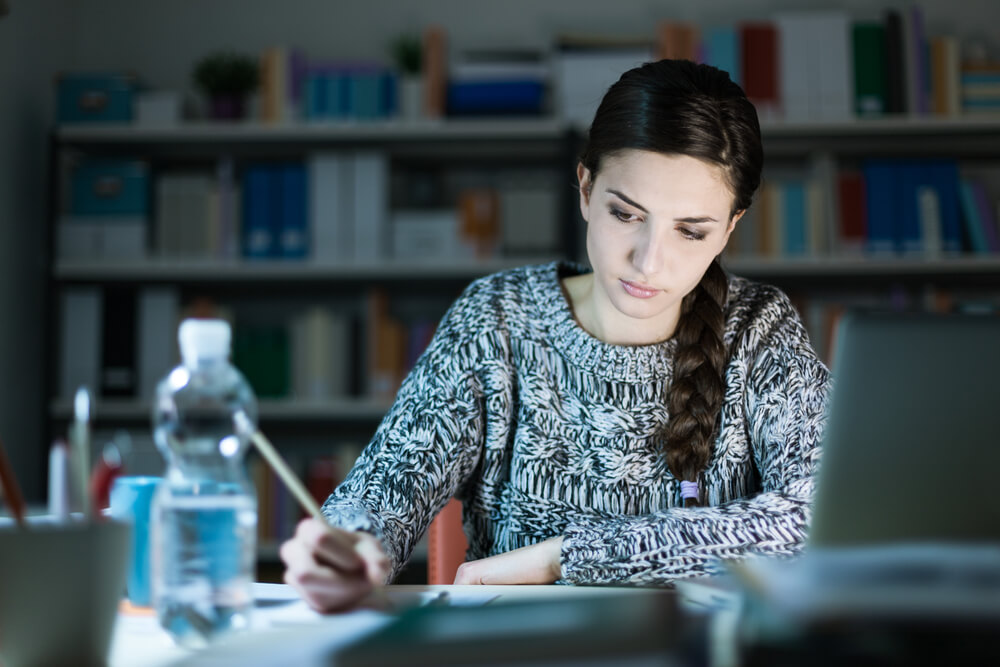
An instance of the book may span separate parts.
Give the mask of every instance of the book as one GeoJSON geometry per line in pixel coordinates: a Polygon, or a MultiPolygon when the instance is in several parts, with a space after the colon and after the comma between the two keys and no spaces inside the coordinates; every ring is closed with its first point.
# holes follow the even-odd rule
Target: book
{"type": "Polygon", "coordinates": [[[838,233],[838,252],[842,254],[856,254],[864,250],[868,234],[867,227],[867,214],[864,177],[860,171],[844,169],[838,174],[837,189],[839,204],[838,233]]]}
{"type": "Polygon", "coordinates": [[[277,174],[280,179],[281,212],[279,225],[278,244],[280,257],[287,259],[304,259],[309,253],[308,206],[308,185],[306,169],[304,164],[296,162],[282,165],[277,174]]]}
{"type": "Polygon", "coordinates": [[[858,116],[878,116],[887,111],[886,44],[886,26],[881,22],[859,22],[852,25],[852,62],[854,70],[854,109],[858,116]]]}
{"type": "Polygon", "coordinates": [[[389,178],[388,158],[385,153],[378,151],[359,151],[353,154],[353,192],[354,260],[364,262],[384,258],[386,254],[388,220],[389,178]]]}
{"type": "Polygon", "coordinates": [[[807,219],[806,184],[800,180],[788,180],[781,183],[782,211],[784,218],[782,227],[783,235],[781,249],[784,256],[803,256],[807,254],[810,243],[808,235],[807,219]]]}
{"type": "Polygon", "coordinates": [[[138,295],[137,332],[138,349],[137,370],[137,395],[144,400],[152,399],[157,384],[171,368],[175,366],[179,357],[176,339],[176,333],[179,322],[180,298],[176,288],[170,287],[149,286],[141,288],[138,295]]]}
{"type": "Polygon", "coordinates": [[[997,219],[995,213],[995,203],[991,201],[982,182],[978,181],[971,181],[970,186],[972,190],[980,223],[982,227],[988,249],[992,252],[1000,252],[1000,229],[997,225],[997,219]]]}
{"type": "Polygon", "coordinates": [[[324,305],[315,305],[295,317],[292,323],[291,340],[292,391],[296,398],[308,400],[320,400],[346,396],[349,392],[349,375],[348,360],[350,341],[350,323],[347,317],[324,305]]]}
{"type": "Polygon", "coordinates": [[[991,227],[991,220],[983,220],[983,212],[977,191],[979,184],[963,179],[960,183],[960,192],[964,227],[970,251],[977,254],[985,254],[997,251],[996,242],[996,230],[991,227]]]}
{"type": "Polygon", "coordinates": [[[323,265],[338,264],[353,260],[355,243],[354,216],[354,173],[352,159],[349,153],[331,151],[313,154],[308,160],[308,210],[313,262],[323,265]]]}
{"type": "Polygon", "coordinates": [[[677,59],[695,61],[700,61],[699,47],[700,35],[699,27],[691,23],[687,22],[668,20],[663,20],[657,23],[657,39],[655,55],[657,59],[677,59]]]}
{"type": "Polygon", "coordinates": [[[447,80],[448,75],[447,68],[448,59],[446,31],[442,26],[430,26],[424,29],[422,40],[422,49],[421,72],[423,83],[423,93],[424,115],[429,118],[440,118],[444,116],[446,110],[447,80]]]}
{"type": "Polygon", "coordinates": [[[136,392],[136,292],[131,285],[110,285],[104,288],[101,327],[101,370],[99,394],[104,397],[134,397],[136,392]]]}
{"type": "Polygon", "coordinates": [[[94,393],[98,392],[101,381],[102,355],[102,326],[103,294],[99,288],[88,286],[72,286],[62,291],[60,307],[60,356],[59,395],[65,399],[71,399],[79,387],[84,386],[94,393]]]}
{"type": "Polygon", "coordinates": [[[866,210],[865,218],[867,222],[865,248],[867,252],[874,254],[886,254],[894,252],[896,247],[897,214],[899,204],[902,200],[894,165],[888,161],[868,160],[863,164],[864,186],[866,210]]]}
{"type": "Polygon", "coordinates": [[[890,113],[904,113],[908,111],[908,79],[907,81],[903,16],[897,9],[889,9],[884,12],[885,39],[886,79],[887,84],[886,111],[890,113]]]}
{"type": "Polygon", "coordinates": [[[907,84],[907,108],[909,112],[926,116],[930,109],[928,88],[929,74],[927,39],[925,31],[923,12],[919,6],[910,4],[904,14],[903,19],[904,65],[907,84]]]}
{"type": "Polygon", "coordinates": [[[587,126],[591,123],[600,102],[608,88],[616,82],[624,72],[651,60],[653,55],[652,47],[648,43],[640,44],[633,43],[604,45],[597,45],[586,42],[582,45],[564,39],[554,56],[554,88],[556,92],[556,114],[567,122],[587,126]]]}
{"type": "Polygon", "coordinates": [[[274,167],[259,162],[248,166],[245,171],[243,193],[244,197],[242,235],[243,257],[247,259],[262,259],[277,256],[278,232],[280,221],[280,192],[274,167]]]}
{"type": "Polygon", "coordinates": [[[738,84],[742,84],[742,63],[739,33],[733,25],[716,25],[707,27],[703,32],[704,36],[703,47],[703,62],[718,68],[728,73],[732,81],[738,84]]]}
{"type": "Polygon", "coordinates": [[[960,70],[960,58],[958,41],[955,37],[938,35],[930,39],[931,103],[930,110],[937,115],[955,115],[961,112],[962,101],[959,82],[960,70]]]}
{"type": "Polygon", "coordinates": [[[777,29],[773,22],[765,21],[741,23],[739,27],[743,73],[743,88],[748,98],[757,106],[759,114],[764,117],[776,114],[780,106],[781,96],[779,73],[779,46],[777,29]]]}

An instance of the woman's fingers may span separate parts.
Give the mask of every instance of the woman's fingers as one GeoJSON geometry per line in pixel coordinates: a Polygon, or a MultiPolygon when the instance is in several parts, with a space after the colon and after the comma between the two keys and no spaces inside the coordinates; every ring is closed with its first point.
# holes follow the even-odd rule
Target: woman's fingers
{"type": "Polygon", "coordinates": [[[374,585],[381,585],[385,583],[390,573],[390,566],[389,559],[385,554],[380,541],[372,535],[367,533],[357,533],[352,535],[357,541],[354,547],[356,553],[364,563],[364,572],[369,582],[374,585]]]}
{"type": "Polygon", "coordinates": [[[297,590],[310,607],[323,613],[343,610],[354,606],[372,591],[374,586],[384,584],[390,572],[390,565],[379,540],[370,534],[348,532],[314,519],[305,519],[298,524],[294,537],[282,544],[279,554],[286,567],[284,581],[297,590]]]}
{"type": "Polygon", "coordinates": [[[301,520],[297,527],[295,539],[304,543],[309,549],[316,562],[330,566],[336,569],[351,572],[364,570],[365,563],[355,549],[357,539],[355,535],[313,518],[301,520]]]}

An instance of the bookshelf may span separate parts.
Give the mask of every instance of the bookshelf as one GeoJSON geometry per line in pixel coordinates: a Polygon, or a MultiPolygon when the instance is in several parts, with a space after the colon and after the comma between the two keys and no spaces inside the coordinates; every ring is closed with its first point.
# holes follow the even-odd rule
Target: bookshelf
{"type": "MultiPolygon", "coordinates": [[[[174,291],[178,305],[203,295],[226,304],[238,332],[244,323],[286,326],[300,309],[319,303],[358,324],[346,354],[353,359],[355,377],[369,372],[371,330],[366,328],[372,288],[385,292],[394,315],[405,320],[420,315],[435,321],[458,292],[474,278],[507,268],[565,257],[582,259],[582,229],[571,179],[583,131],[574,123],[548,118],[508,120],[387,121],[274,125],[194,123],[171,127],[107,126],[57,126],[51,135],[53,173],[47,293],[49,298],[48,348],[54,351],[46,367],[49,433],[53,438],[65,432],[71,402],[59,392],[63,328],[62,295],[71,290],[156,289],[174,291]],[[503,182],[496,174],[521,170],[543,174],[553,192],[550,209],[558,229],[558,244],[534,253],[500,252],[486,258],[468,256],[446,261],[394,256],[322,262],[308,256],[298,259],[245,259],[238,256],[161,257],[154,253],[117,259],[59,257],[55,239],[67,177],[67,158],[140,158],[150,165],[152,191],[159,176],[176,169],[213,169],[223,159],[234,161],[238,180],[242,166],[261,160],[307,160],[312,153],[374,150],[386,160],[391,176],[383,194],[388,212],[408,205],[407,184],[431,172],[440,185],[439,198],[451,207],[457,191],[478,177],[490,187],[503,182]],[[457,171],[460,185],[446,184],[457,171]]],[[[730,272],[783,287],[800,307],[818,350],[828,345],[830,314],[848,304],[923,308],[949,294],[948,303],[996,306],[1000,299],[1000,254],[882,255],[843,252],[836,247],[835,208],[824,208],[819,226],[827,230],[829,244],[823,251],[804,255],[739,253],[724,260],[730,272]]],[[[961,171],[1000,172],[1000,117],[900,117],[835,121],[765,121],[762,126],[767,168],[775,173],[799,172],[806,178],[855,168],[870,156],[900,158],[950,157],[959,160],[961,171]]],[[[390,403],[391,391],[374,395],[362,376],[349,389],[321,397],[263,396],[260,405],[260,425],[304,476],[315,457],[354,452],[367,441],[390,403]]],[[[94,408],[97,444],[121,428],[128,431],[146,466],[160,461],[148,436],[149,396],[133,396],[99,397],[94,408]]],[[[262,541],[261,560],[273,559],[275,538],[262,541]]],[[[155,205],[149,213],[155,226],[155,205]]]]}

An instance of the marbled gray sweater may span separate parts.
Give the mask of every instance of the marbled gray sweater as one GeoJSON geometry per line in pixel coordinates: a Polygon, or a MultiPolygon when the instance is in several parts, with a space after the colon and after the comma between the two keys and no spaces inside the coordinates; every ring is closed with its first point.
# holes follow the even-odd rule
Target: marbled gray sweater
{"type": "Polygon", "coordinates": [[[615,346],[597,340],[576,324],[558,278],[582,271],[580,267],[556,263],[496,273],[473,282],[445,315],[433,340],[403,384],[394,403],[352,471],[325,503],[323,511],[333,524],[369,530],[380,536],[397,573],[439,509],[453,496],[462,499],[469,560],[494,555],[563,534],[562,579],[570,583],[659,583],[720,570],[721,560],[755,554],[792,554],[801,548],[809,517],[831,376],[811,348],[804,327],[785,294],[771,287],[732,277],[727,308],[725,341],[730,351],[720,429],[713,456],[700,481],[705,507],[683,509],[679,482],[669,471],[655,437],[669,417],[665,401],[676,343],[672,340],[648,346],[615,346]]]}

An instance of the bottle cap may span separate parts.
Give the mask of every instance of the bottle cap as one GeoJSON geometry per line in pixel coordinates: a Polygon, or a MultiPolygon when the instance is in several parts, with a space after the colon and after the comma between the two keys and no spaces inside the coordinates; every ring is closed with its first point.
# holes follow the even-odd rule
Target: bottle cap
{"type": "Polygon", "coordinates": [[[196,366],[199,359],[227,359],[230,351],[231,331],[229,323],[224,320],[214,319],[185,319],[179,327],[178,338],[182,358],[185,366],[196,366]]]}

